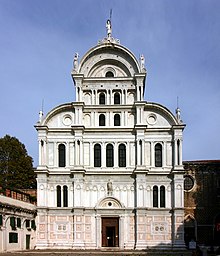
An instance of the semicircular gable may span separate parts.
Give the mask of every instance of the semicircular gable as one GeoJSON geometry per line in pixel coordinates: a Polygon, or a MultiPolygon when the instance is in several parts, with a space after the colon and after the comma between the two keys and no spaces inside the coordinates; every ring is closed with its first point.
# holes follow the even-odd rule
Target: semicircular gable
{"type": "Polygon", "coordinates": [[[48,128],[54,128],[69,127],[73,124],[75,112],[74,108],[71,103],[67,103],[59,106],[53,109],[47,114],[42,123],[42,125],[48,126],[48,128]]]}
{"type": "Polygon", "coordinates": [[[109,196],[107,197],[106,197],[98,202],[96,207],[101,208],[121,208],[123,207],[121,203],[118,199],[117,199],[113,197],[109,196]]]}
{"type": "Polygon", "coordinates": [[[178,124],[178,123],[174,115],[165,107],[157,103],[153,103],[149,102],[150,103],[146,103],[144,110],[144,120],[148,125],[148,127],[162,127],[167,128],[178,124]]]}
{"type": "Polygon", "coordinates": [[[104,73],[100,72],[95,72],[99,66],[101,69],[101,64],[102,66],[105,61],[105,65],[113,65],[119,69],[118,72],[120,77],[121,76],[132,76],[136,73],[140,72],[140,69],[139,64],[137,60],[133,54],[126,48],[120,45],[114,44],[107,45],[103,44],[105,45],[99,45],[89,50],[83,57],[80,63],[79,68],[79,73],[84,74],[84,77],[94,77],[92,76],[98,77],[97,74],[101,75],[102,78],[104,73]]]}

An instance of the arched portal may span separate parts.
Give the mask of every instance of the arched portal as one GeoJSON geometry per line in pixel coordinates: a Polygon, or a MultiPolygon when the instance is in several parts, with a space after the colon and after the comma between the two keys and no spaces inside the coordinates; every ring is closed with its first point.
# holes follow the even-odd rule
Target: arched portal
{"type": "Polygon", "coordinates": [[[103,199],[98,203],[97,207],[103,209],[107,209],[109,210],[107,215],[103,214],[101,218],[101,246],[104,247],[119,247],[119,241],[120,237],[119,232],[120,234],[119,225],[120,219],[118,215],[118,214],[113,213],[118,211],[116,210],[122,208],[122,204],[115,198],[111,196],[108,196],[103,199]]]}
{"type": "Polygon", "coordinates": [[[189,246],[189,242],[193,240],[196,241],[197,235],[196,226],[196,222],[194,218],[192,216],[188,215],[188,217],[187,215],[184,221],[184,238],[186,246],[189,246]]]}

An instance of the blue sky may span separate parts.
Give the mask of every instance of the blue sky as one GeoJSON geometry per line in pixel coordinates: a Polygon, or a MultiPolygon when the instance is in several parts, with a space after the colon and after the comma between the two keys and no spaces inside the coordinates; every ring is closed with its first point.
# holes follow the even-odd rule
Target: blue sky
{"type": "Polygon", "coordinates": [[[184,132],[183,153],[183,160],[220,159],[220,14],[220,0],[118,0],[114,1],[92,0],[0,0],[0,110],[0,138],[7,134],[17,137],[27,148],[29,155],[33,157],[35,167],[38,162],[38,152],[37,133],[34,126],[38,120],[38,113],[44,100],[44,114],[57,105],[75,100],[74,87],[70,75],[74,53],[78,52],[81,58],[91,47],[96,45],[98,40],[106,36],[105,24],[111,8],[113,9],[112,17],[113,37],[120,39],[121,44],[127,47],[138,57],[144,53],[148,75],[145,96],[145,100],[161,103],[174,112],[177,105],[177,95],[179,99],[179,104],[183,121],[187,125],[184,132]]]}

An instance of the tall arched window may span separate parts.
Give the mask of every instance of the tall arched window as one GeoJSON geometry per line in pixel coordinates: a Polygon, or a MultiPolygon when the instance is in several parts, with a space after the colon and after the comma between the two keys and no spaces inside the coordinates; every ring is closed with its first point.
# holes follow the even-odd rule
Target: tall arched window
{"type": "Polygon", "coordinates": [[[94,149],[94,167],[101,167],[101,145],[99,144],[95,144],[94,149]]]}
{"type": "Polygon", "coordinates": [[[158,142],[155,146],[155,167],[162,167],[162,145],[159,143],[158,142]]]}
{"type": "Polygon", "coordinates": [[[106,166],[109,167],[113,167],[114,165],[114,154],[113,145],[111,144],[107,144],[106,149],[106,166]]]}
{"type": "Polygon", "coordinates": [[[164,208],[165,206],[165,187],[164,186],[160,186],[160,207],[164,208]]]}
{"type": "Polygon", "coordinates": [[[63,205],[64,207],[68,207],[68,188],[65,184],[65,186],[63,186],[63,205]]]}
{"type": "Polygon", "coordinates": [[[120,126],[120,115],[119,114],[115,114],[114,117],[114,126],[120,126]]]}
{"type": "Polygon", "coordinates": [[[100,93],[99,96],[99,104],[101,105],[105,105],[105,94],[104,93],[100,93]]]}
{"type": "Polygon", "coordinates": [[[153,207],[158,207],[158,188],[159,187],[155,186],[153,188],[153,207]]]}
{"type": "Polygon", "coordinates": [[[114,95],[114,104],[120,104],[120,95],[117,91],[114,95]]]}
{"type": "Polygon", "coordinates": [[[65,167],[66,165],[66,149],[64,144],[59,144],[58,148],[59,154],[59,167],[65,167]]]}
{"type": "Polygon", "coordinates": [[[118,151],[118,156],[119,160],[118,158],[119,167],[126,167],[126,146],[124,144],[120,144],[118,149],[119,153],[118,151]]]}
{"type": "Polygon", "coordinates": [[[178,138],[177,143],[177,164],[180,165],[180,141],[178,138]]]}
{"type": "Polygon", "coordinates": [[[56,190],[57,192],[57,207],[61,207],[61,186],[58,185],[56,190]]]}
{"type": "Polygon", "coordinates": [[[105,115],[104,114],[100,114],[99,117],[99,126],[105,126],[105,115]]]}

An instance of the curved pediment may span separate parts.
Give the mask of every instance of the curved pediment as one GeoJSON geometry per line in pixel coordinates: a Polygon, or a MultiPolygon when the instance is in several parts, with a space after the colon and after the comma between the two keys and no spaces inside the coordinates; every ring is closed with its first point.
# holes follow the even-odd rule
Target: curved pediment
{"type": "Polygon", "coordinates": [[[149,102],[145,104],[144,111],[144,122],[147,123],[149,129],[150,127],[155,128],[169,128],[173,126],[174,125],[178,125],[177,119],[176,118],[172,113],[171,111],[170,111],[165,107],[161,105],[156,103],[149,102]]]}
{"type": "Polygon", "coordinates": [[[70,126],[74,124],[75,110],[75,109],[72,104],[73,103],[68,103],[59,106],[50,111],[45,117],[42,122],[41,125],[47,126],[49,128],[59,128],[72,127],[70,126]]]}
{"type": "Polygon", "coordinates": [[[110,197],[105,197],[105,198],[98,202],[97,207],[100,208],[121,208],[123,207],[120,201],[117,199],[113,197],[109,196],[110,197]]]}
{"type": "Polygon", "coordinates": [[[81,61],[79,66],[78,73],[84,74],[84,77],[105,77],[107,68],[113,68],[115,71],[115,77],[133,77],[135,73],[140,73],[140,67],[138,62],[134,55],[126,48],[120,45],[114,44],[105,44],[103,45],[99,45],[93,48],[85,54],[81,61]]]}

